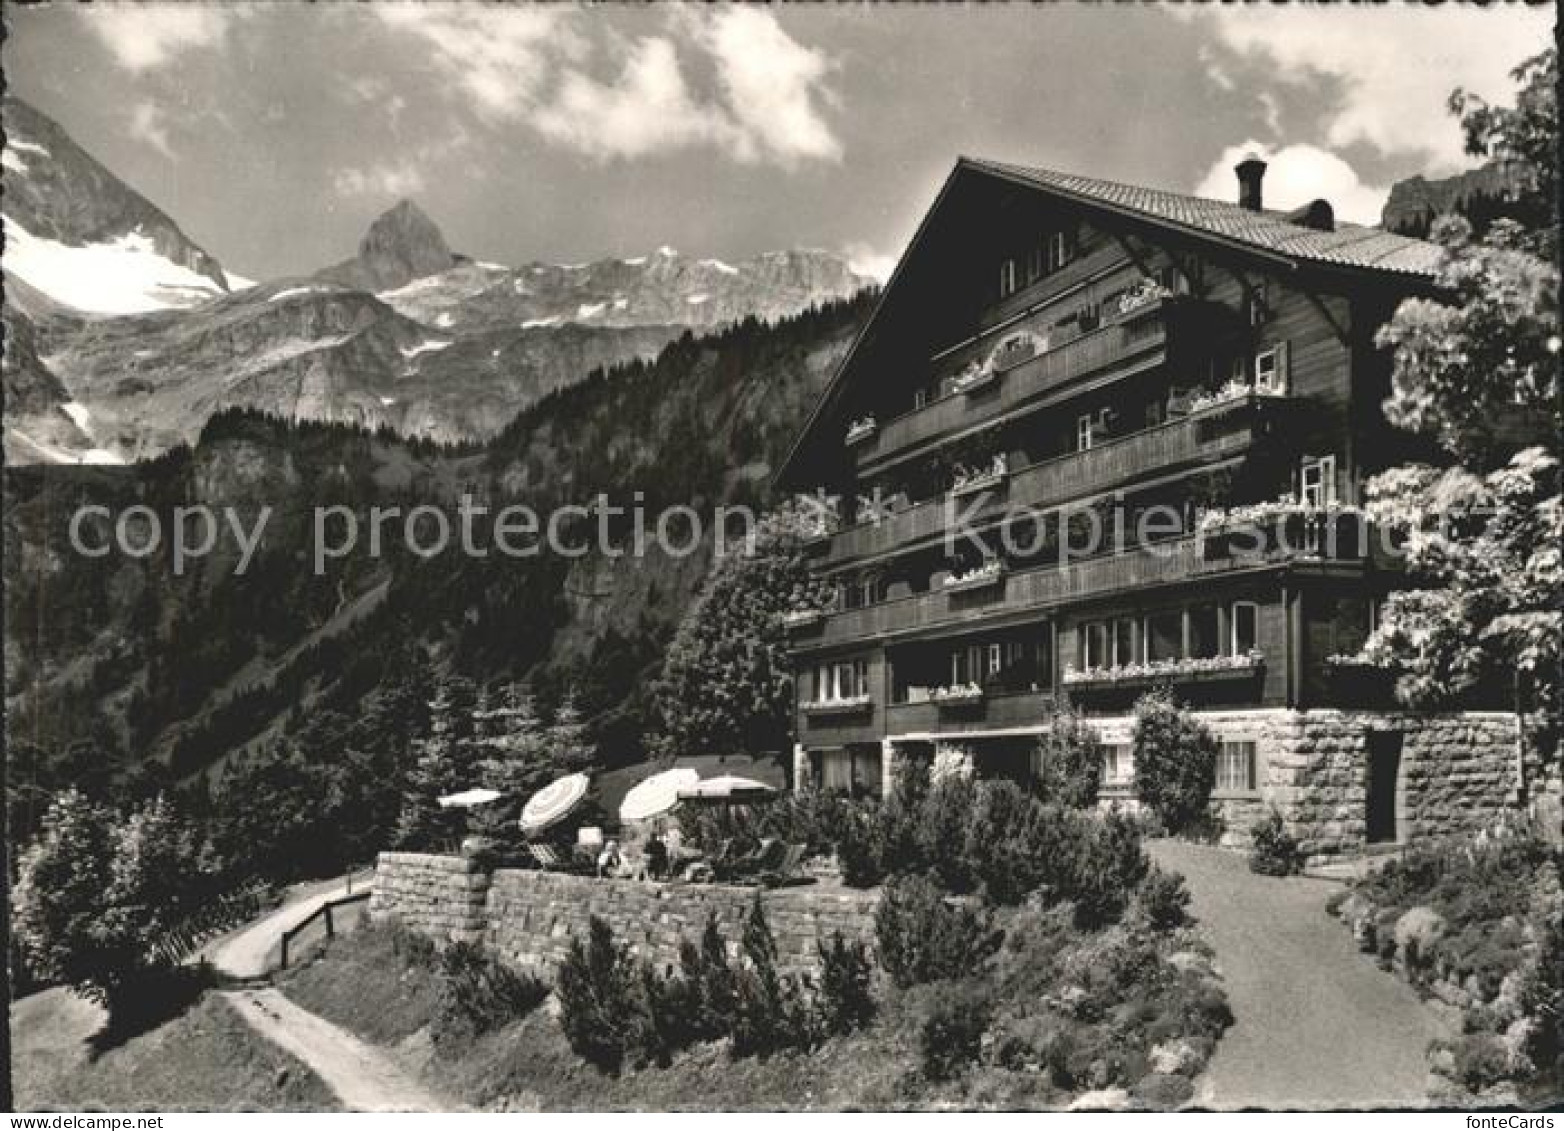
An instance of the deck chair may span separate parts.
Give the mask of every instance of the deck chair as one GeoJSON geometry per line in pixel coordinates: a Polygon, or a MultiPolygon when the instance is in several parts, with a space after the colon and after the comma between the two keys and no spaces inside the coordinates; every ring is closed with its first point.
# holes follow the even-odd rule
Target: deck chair
{"type": "Polygon", "coordinates": [[[528,842],[527,847],[531,855],[541,869],[546,871],[565,870],[566,866],[552,847],[545,843],[528,842]]]}
{"type": "Polygon", "coordinates": [[[776,868],[762,871],[760,877],[762,884],[767,887],[777,887],[800,882],[804,878],[799,874],[799,869],[808,851],[807,846],[802,844],[789,844],[776,868]]]}

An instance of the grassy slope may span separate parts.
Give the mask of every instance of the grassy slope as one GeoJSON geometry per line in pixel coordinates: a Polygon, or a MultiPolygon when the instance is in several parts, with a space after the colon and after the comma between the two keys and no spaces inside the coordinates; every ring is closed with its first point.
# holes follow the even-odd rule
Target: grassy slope
{"type": "Polygon", "coordinates": [[[391,1047],[395,1057],[427,1086],[473,1108],[493,1110],[840,1110],[943,1106],[963,1103],[960,1094],[935,1091],[916,1078],[917,1057],[910,1017],[897,1002],[887,1003],[880,1020],[868,1032],[832,1042],[810,1055],[785,1054],[765,1060],[731,1060],[721,1045],[690,1049],[666,1069],[653,1068],[610,1077],[583,1061],[569,1047],[548,1006],[463,1048],[435,1052],[426,1029],[434,1005],[429,971],[395,950],[391,931],[370,928],[339,939],[280,982],[282,991],[302,1006],[376,1044],[391,1047]]]}
{"type": "Polygon", "coordinates": [[[270,1110],[339,1111],[331,1092],[303,1064],[262,1040],[217,996],[209,993],[183,1015],[95,1057],[89,1039],[102,1025],[103,1015],[97,1008],[63,990],[51,989],[16,1002],[12,1012],[13,1069],[18,1110],[270,1110]]]}

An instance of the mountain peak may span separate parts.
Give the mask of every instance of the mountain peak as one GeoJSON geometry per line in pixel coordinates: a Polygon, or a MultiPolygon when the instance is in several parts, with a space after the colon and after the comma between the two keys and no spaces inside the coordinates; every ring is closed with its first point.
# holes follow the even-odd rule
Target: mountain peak
{"type": "Polygon", "coordinates": [[[395,290],[415,280],[446,271],[458,263],[437,224],[414,201],[404,198],[373,220],[360,243],[356,257],[320,272],[320,278],[371,291],[395,290]]]}

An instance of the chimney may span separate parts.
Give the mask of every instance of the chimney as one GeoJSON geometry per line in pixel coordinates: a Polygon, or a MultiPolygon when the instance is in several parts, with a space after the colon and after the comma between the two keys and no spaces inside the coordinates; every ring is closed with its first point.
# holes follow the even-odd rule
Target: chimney
{"type": "Polygon", "coordinates": [[[1268,164],[1256,155],[1251,154],[1234,167],[1239,183],[1239,205],[1246,209],[1258,212],[1263,209],[1262,181],[1268,164]]]}

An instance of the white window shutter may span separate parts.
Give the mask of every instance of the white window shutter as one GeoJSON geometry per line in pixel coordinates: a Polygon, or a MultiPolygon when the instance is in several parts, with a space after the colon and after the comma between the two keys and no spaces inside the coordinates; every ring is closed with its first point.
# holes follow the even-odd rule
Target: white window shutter
{"type": "Polygon", "coordinates": [[[1276,354],[1276,374],[1278,389],[1284,395],[1290,393],[1290,353],[1288,341],[1284,340],[1277,343],[1275,348],[1276,354]]]}

